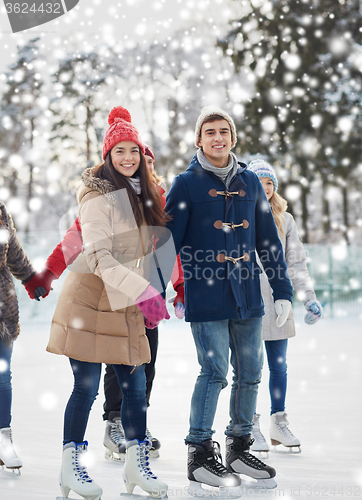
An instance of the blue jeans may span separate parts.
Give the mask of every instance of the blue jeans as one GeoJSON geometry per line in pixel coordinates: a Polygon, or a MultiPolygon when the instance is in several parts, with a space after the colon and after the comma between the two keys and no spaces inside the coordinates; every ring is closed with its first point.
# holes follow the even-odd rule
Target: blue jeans
{"type": "Polygon", "coordinates": [[[280,339],[282,340],[265,341],[265,347],[267,355],[269,370],[269,389],[271,401],[271,414],[285,410],[285,403],[287,384],[287,367],[286,358],[288,339],[280,339]]]}
{"type": "MultiPolygon", "coordinates": [[[[90,411],[98,393],[102,365],[99,363],[92,363],[75,360],[70,358],[70,363],[73,371],[74,379],[74,387],[66,408],[64,418],[64,427],[63,444],[71,442],[79,443],[83,442],[90,411]]],[[[146,433],[146,413],[147,409],[146,398],[146,382],[144,364],[135,368],[127,365],[112,365],[116,374],[123,396],[121,410],[121,419],[127,441],[137,439],[141,441],[145,439],[146,433]]]]}
{"type": "Polygon", "coordinates": [[[13,343],[11,346],[7,345],[0,339],[0,428],[10,427],[11,419],[12,390],[11,379],[11,360],[13,348],[13,343]]]}
{"type": "Polygon", "coordinates": [[[185,440],[186,444],[191,443],[200,443],[205,440],[210,439],[215,431],[212,428],[220,391],[227,386],[227,377],[229,362],[229,348],[231,352],[230,362],[233,369],[233,380],[231,391],[229,412],[230,416],[230,421],[225,431],[226,436],[240,436],[250,434],[252,428],[254,412],[263,363],[263,353],[261,332],[262,326],[262,318],[254,318],[245,320],[236,319],[206,322],[191,322],[191,328],[197,351],[198,360],[201,370],[196,382],[191,402],[190,423],[189,433],[185,440]]]}

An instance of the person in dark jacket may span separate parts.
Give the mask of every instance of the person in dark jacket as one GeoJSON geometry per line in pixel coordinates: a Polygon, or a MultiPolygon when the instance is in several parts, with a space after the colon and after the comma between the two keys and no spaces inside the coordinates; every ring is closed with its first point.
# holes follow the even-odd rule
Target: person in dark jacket
{"type": "Polygon", "coordinates": [[[233,119],[217,106],[208,106],[202,110],[196,124],[195,145],[199,148],[187,170],[175,178],[166,202],[166,211],[171,219],[167,226],[173,237],[176,253],[180,253],[184,273],[185,319],[190,322],[201,370],[196,382],[191,402],[190,427],[185,441],[188,446],[188,477],[191,481],[190,492],[197,493],[203,483],[215,486],[234,486],[240,484],[240,478],[233,473],[239,473],[252,477],[256,486],[270,488],[276,486],[274,470],[249,453],[253,418],[263,362],[263,354],[261,330],[264,311],[259,278],[262,271],[256,261],[256,251],[260,256],[273,292],[278,326],[282,325],[288,316],[292,299],[292,286],[288,276],[283,250],[268,202],[258,177],[243,163],[238,162],[231,149],[236,144],[237,136],[233,119]],[[220,390],[226,387],[230,348],[233,373],[230,403],[230,421],[226,428],[226,468],[222,464],[219,444],[212,441],[212,428],[220,390]]]}
{"type": "Polygon", "coordinates": [[[21,281],[24,286],[36,273],[29,259],[25,253],[17,237],[12,218],[4,203],[0,201],[0,464],[19,473],[23,463],[15,451],[12,438],[11,419],[12,388],[11,379],[11,361],[14,342],[20,333],[19,314],[19,308],[13,280],[13,276],[21,281]]]}

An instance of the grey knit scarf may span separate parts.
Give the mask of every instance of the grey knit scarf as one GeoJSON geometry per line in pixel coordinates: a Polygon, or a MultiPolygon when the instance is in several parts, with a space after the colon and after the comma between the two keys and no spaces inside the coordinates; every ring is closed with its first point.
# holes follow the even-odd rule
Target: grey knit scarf
{"type": "Polygon", "coordinates": [[[129,177],[128,180],[135,191],[136,191],[137,195],[139,195],[141,194],[141,190],[140,179],[139,177],[129,177]]]}
{"type": "Polygon", "coordinates": [[[237,158],[234,153],[230,151],[229,155],[229,159],[227,167],[222,168],[214,167],[210,162],[205,156],[200,148],[197,152],[197,157],[199,162],[204,169],[213,173],[222,180],[228,190],[229,186],[236,173],[238,166],[237,158]]]}

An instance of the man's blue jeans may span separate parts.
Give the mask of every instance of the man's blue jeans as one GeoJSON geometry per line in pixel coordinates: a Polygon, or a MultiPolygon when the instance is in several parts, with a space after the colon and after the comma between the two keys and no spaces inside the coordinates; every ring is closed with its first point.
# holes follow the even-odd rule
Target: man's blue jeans
{"type": "Polygon", "coordinates": [[[287,366],[286,359],[288,339],[279,339],[281,340],[265,341],[265,347],[267,355],[269,370],[270,374],[269,377],[269,389],[271,401],[271,414],[285,410],[285,403],[287,384],[287,366]]]}
{"type": "Polygon", "coordinates": [[[190,423],[190,429],[185,441],[187,443],[198,443],[211,438],[214,432],[212,428],[220,391],[227,386],[227,378],[229,359],[229,348],[231,352],[230,362],[233,369],[233,380],[231,390],[229,414],[230,414],[230,421],[225,431],[226,436],[241,436],[250,434],[256,405],[257,394],[263,365],[262,326],[262,318],[254,318],[245,320],[236,319],[206,322],[195,322],[190,324],[197,351],[198,360],[201,370],[196,382],[191,402],[190,423]]]}
{"type": "MultiPolygon", "coordinates": [[[[90,411],[98,392],[101,373],[101,364],[79,361],[70,358],[70,363],[73,371],[74,379],[74,387],[66,408],[64,418],[64,427],[63,444],[71,442],[79,443],[83,442],[90,411]]],[[[112,365],[117,376],[123,396],[121,408],[121,418],[127,442],[136,438],[141,441],[145,439],[146,431],[146,413],[147,409],[146,398],[146,382],[144,365],[134,367],[126,365],[112,365]]]]}
{"type": "Polygon", "coordinates": [[[7,345],[0,339],[0,428],[10,427],[11,419],[12,388],[11,381],[11,360],[13,348],[13,343],[11,346],[7,345]]]}

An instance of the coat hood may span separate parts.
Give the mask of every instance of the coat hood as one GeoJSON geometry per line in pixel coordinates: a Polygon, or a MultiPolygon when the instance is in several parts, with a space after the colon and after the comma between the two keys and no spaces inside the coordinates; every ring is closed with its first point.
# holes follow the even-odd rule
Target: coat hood
{"type": "Polygon", "coordinates": [[[95,172],[98,167],[89,167],[83,172],[81,177],[82,183],[79,187],[77,193],[77,200],[79,204],[84,196],[91,191],[95,191],[100,193],[101,195],[105,195],[107,200],[110,204],[115,205],[116,203],[115,187],[109,181],[105,179],[101,179],[95,176],[95,172]]]}

